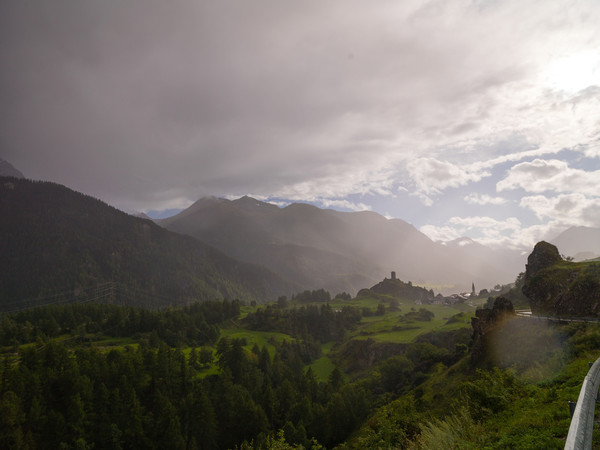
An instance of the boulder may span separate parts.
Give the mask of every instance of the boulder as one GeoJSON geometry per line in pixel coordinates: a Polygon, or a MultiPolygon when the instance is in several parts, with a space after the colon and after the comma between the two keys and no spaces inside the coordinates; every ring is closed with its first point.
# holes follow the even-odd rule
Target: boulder
{"type": "Polygon", "coordinates": [[[535,246],[533,252],[529,255],[526,266],[525,279],[529,278],[541,270],[562,261],[562,259],[556,246],[553,245],[544,241],[540,241],[535,246]]]}

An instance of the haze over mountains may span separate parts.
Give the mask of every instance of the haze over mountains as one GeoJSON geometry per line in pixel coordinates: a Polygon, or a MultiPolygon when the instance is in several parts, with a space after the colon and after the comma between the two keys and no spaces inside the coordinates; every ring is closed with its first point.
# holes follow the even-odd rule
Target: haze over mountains
{"type": "MultiPolygon", "coordinates": [[[[394,270],[400,279],[426,286],[444,294],[471,290],[471,282],[479,289],[512,282],[524,266],[524,256],[510,250],[494,250],[465,237],[446,242],[435,242],[403,220],[386,218],[374,212],[344,212],[322,209],[304,203],[295,203],[283,208],[248,197],[231,200],[213,197],[202,198],[188,208],[169,218],[155,221],[160,226],[177,233],[192,236],[195,240],[182,240],[175,234],[165,234],[148,220],[142,222],[99,201],[56,184],[23,180],[23,174],[6,161],[0,158],[0,175],[12,177],[1,186],[2,237],[0,241],[5,269],[0,284],[6,298],[34,297],[66,288],[83,287],[124,277],[137,280],[138,285],[170,298],[173,292],[180,302],[191,292],[201,297],[220,296],[265,300],[303,290],[324,288],[335,294],[344,291],[354,294],[361,289],[375,284],[394,270]],[[29,284],[23,276],[29,266],[39,269],[29,284]],[[115,276],[115,255],[121,255],[119,276],[115,276]],[[98,247],[98,236],[109,240],[104,250],[98,247]],[[149,273],[158,281],[159,287],[147,279],[149,273]],[[27,288],[19,293],[16,285],[27,288]]],[[[600,228],[571,227],[552,240],[563,255],[582,260],[600,257],[600,228]]]]}
{"type": "Polygon", "coordinates": [[[580,226],[578,227],[572,227],[566,230],[554,239],[549,241],[556,246],[563,255],[573,257],[574,261],[581,261],[600,257],[600,229],[580,226]]]}
{"type": "Polygon", "coordinates": [[[349,291],[354,293],[361,288],[374,284],[394,270],[401,279],[433,287],[436,292],[455,292],[459,290],[470,290],[472,281],[481,288],[512,282],[524,264],[516,253],[494,251],[469,240],[445,245],[434,242],[405,221],[398,219],[388,219],[374,212],[343,212],[322,209],[306,204],[295,203],[283,208],[248,197],[231,201],[207,196],[199,200],[187,209],[168,219],[156,220],[159,224],[170,230],[190,235],[219,249],[237,259],[263,265],[285,278],[312,289],[322,287],[334,292],[349,291]]]}

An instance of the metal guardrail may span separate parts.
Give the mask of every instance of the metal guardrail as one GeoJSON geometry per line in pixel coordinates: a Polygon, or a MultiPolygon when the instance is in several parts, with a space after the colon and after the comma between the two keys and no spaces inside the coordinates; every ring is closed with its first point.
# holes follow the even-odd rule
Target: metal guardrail
{"type": "Polygon", "coordinates": [[[595,323],[600,323],[600,317],[591,317],[569,316],[561,316],[539,315],[535,315],[529,310],[515,310],[516,316],[521,317],[527,318],[531,319],[544,320],[552,322],[559,322],[563,323],[568,322],[595,323]]]}
{"type": "Polygon", "coordinates": [[[600,385],[600,358],[594,362],[584,380],[582,386],[574,411],[565,445],[565,450],[578,449],[591,449],[594,421],[595,407],[600,385]]]}

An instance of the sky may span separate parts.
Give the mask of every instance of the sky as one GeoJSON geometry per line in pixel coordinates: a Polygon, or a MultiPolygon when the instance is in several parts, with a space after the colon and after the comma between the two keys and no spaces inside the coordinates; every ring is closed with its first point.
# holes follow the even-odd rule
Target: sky
{"type": "Polygon", "coordinates": [[[230,198],[248,195],[283,206],[295,201],[346,211],[370,210],[411,223],[434,240],[450,240],[466,235],[490,247],[530,249],[538,240],[553,238],[569,226],[600,226],[600,3],[596,0],[465,0],[402,1],[308,0],[300,2],[276,0],[131,0],[126,2],[85,0],[7,0],[0,3],[0,155],[29,178],[55,181],[128,211],[148,212],[155,217],[168,215],[207,195],[230,198]]]}

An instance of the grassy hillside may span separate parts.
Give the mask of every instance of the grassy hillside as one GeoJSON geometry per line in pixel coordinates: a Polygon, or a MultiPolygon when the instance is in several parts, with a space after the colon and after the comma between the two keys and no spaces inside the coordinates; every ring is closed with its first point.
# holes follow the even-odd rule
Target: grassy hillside
{"type": "MultiPolygon", "coordinates": [[[[588,363],[598,357],[600,333],[595,325],[568,326],[537,324],[527,319],[516,319],[523,332],[514,334],[516,324],[512,323],[512,329],[504,329],[506,343],[513,351],[513,358],[520,360],[515,364],[497,359],[488,369],[472,368],[468,356],[448,368],[440,364],[419,387],[380,408],[342,448],[374,448],[380,446],[395,448],[428,449],[461,448],[517,449],[522,448],[563,448],[570,421],[568,401],[576,401],[583,380],[589,368],[588,363]],[[550,352],[530,353],[530,349],[520,350],[519,345],[524,338],[537,336],[538,349],[543,349],[545,340],[551,335],[555,338],[550,352]]],[[[600,443],[599,437],[596,433],[594,447],[600,443]]]]}

